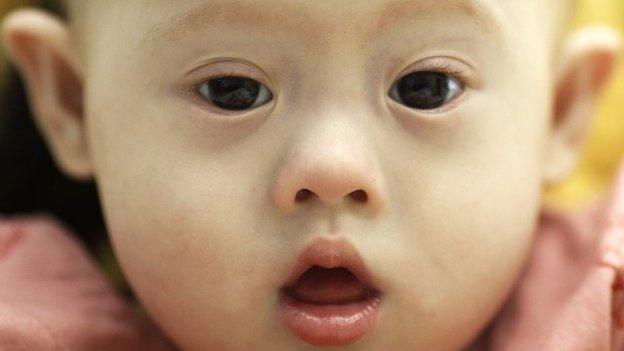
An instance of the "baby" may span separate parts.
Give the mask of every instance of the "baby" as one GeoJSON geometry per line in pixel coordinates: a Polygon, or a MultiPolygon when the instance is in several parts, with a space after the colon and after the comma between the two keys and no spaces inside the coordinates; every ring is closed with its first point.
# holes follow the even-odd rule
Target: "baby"
{"type": "MultiPolygon", "coordinates": [[[[204,0],[165,1],[69,0],[69,23],[41,10],[15,11],[3,24],[4,42],[25,79],[34,115],[60,168],[77,180],[96,179],[110,239],[124,272],[143,307],[170,342],[183,350],[603,350],[620,347],[601,324],[595,326],[604,339],[584,341],[593,329],[578,314],[579,327],[562,331],[576,341],[570,344],[549,324],[527,333],[541,310],[552,316],[565,308],[547,309],[538,296],[517,295],[536,255],[537,233],[554,230],[542,201],[543,186],[563,180],[575,165],[598,93],[617,58],[618,40],[613,32],[588,28],[568,35],[565,31],[573,6],[572,0],[510,0],[264,1],[204,0]],[[515,322],[520,310],[509,302],[528,300],[540,307],[534,320],[515,322]]],[[[538,276],[540,287],[589,268],[538,276]]],[[[556,267],[558,256],[547,251],[541,263],[556,267]]],[[[582,254],[584,267],[591,267],[593,251],[582,254]]],[[[563,282],[557,291],[569,291],[575,287],[563,282]]],[[[616,269],[610,269],[603,279],[614,279],[616,269]]],[[[607,313],[599,323],[611,323],[607,313]]],[[[553,304],[564,297],[554,294],[553,304]]]]}

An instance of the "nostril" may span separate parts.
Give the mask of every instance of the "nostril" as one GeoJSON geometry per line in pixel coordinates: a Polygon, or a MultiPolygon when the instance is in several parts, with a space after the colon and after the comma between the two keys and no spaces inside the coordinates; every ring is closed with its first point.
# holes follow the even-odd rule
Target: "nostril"
{"type": "Polygon", "coordinates": [[[360,189],[349,194],[353,199],[359,202],[366,202],[368,198],[367,193],[363,190],[360,189]]]}
{"type": "Polygon", "coordinates": [[[310,190],[306,189],[302,189],[297,192],[295,200],[297,202],[303,201],[310,197],[312,194],[312,192],[310,190]]]}
{"type": "MultiPolygon", "coordinates": [[[[368,196],[366,192],[365,191],[360,189],[361,190],[354,191],[349,194],[349,196],[355,200],[357,202],[365,202],[368,200],[368,196]]],[[[297,192],[295,199],[296,202],[300,202],[305,200],[312,196],[314,193],[311,191],[307,189],[302,189],[297,192]]]]}

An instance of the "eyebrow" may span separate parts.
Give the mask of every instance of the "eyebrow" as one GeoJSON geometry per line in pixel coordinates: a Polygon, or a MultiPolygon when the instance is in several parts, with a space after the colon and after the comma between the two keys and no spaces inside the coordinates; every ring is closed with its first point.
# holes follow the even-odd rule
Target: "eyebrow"
{"type": "MultiPolygon", "coordinates": [[[[267,6],[255,1],[241,0],[211,0],[199,6],[173,15],[167,19],[152,26],[141,40],[142,44],[163,40],[172,41],[182,35],[207,25],[226,23],[251,26],[257,31],[262,30],[278,31],[300,35],[313,46],[318,46],[325,36],[326,31],[322,30],[324,23],[318,19],[308,16],[303,19],[293,14],[297,13],[297,8],[305,8],[307,2],[284,0],[277,9],[267,10],[267,6]]],[[[401,20],[422,18],[432,11],[446,11],[460,13],[468,18],[475,24],[482,27],[489,33],[500,36],[503,32],[503,11],[489,0],[394,0],[383,6],[378,17],[373,20],[368,33],[368,37],[382,31],[389,25],[401,20]]]]}

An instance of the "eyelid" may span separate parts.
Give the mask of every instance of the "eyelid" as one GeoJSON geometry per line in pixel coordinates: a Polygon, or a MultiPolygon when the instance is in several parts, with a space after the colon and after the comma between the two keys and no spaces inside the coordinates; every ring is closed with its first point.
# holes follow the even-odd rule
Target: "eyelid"
{"type": "Polygon", "coordinates": [[[217,60],[211,60],[188,72],[185,77],[193,82],[193,88],[196,88],[202,84],[207,82],[212,79],[224,76],[238,76],[255,80],[264,85],[270,90],[273,91],[272,86],[273,84],[266,74],[258,67],[250,63],[237,59],[221,59],[217,60]]]}
{"type": "Polygon", "coordinates": [[[482,87],[483,83],[473,66],[461,60],[449,57],[431,57],[415,62],[402,71],[396,79],[399,79],[411,73],[430,71],[447,74],[456,79],[466,88],[480,89],[482,87]]]}

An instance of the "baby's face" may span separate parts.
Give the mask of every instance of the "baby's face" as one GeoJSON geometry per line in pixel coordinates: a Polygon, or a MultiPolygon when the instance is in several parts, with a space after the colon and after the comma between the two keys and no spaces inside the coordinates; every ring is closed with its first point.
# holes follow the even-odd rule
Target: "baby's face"
{"type": "Polygon", "coordinates": [[[553,96],[552,61],[554,38],[545,24],[548,15],[540,1],[396,1],[318,2],[267,0],[256,2],[187,0],[183,1],[118,1],[94,7],[98,14],[88,14],[85,78],[86,120],[96,177],[111,238],[126,275],[146,309],[172,340],[187,350],[313,350],[332,345],[348,350],[456,350],[480,333],[507,298],[528,254],[540,202],[546,143],[549,136],[553,96]]]}

